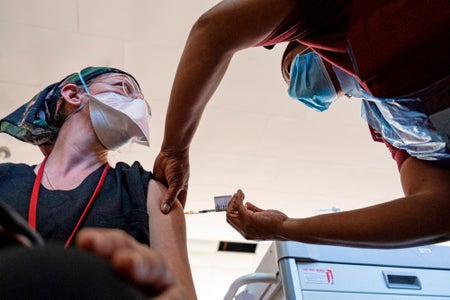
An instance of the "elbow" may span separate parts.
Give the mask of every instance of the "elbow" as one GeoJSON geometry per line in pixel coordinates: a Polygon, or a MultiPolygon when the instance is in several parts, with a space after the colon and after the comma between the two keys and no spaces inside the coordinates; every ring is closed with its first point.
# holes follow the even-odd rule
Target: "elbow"
{"type": "Polygon", "coordinates": [[[192,27],[188,39],[188,44],[193,44],[198,47],[209,48],[216,52],[224,55],[228,54],[232,54],[239,50],[239,44],[236,38],[233,38],[233,34],[229,29],[228,20],[222,20],[221,16],[207,12],[200,16],[192,27]]]}
{"type": "Polygon", "coordinates": [[[215,25],[215,20],[213,16],[207,12],[206,12],[197,19],[193,26],[192,25],[191,33],[212,31],[215,25]]]}

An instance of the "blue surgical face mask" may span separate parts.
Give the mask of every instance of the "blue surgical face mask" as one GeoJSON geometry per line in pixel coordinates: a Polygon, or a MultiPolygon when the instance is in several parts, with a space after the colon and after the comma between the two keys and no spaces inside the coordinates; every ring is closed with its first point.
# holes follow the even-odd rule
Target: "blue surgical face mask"
{"type": "Polygon", "coordinates": [[[290,78],[290,83],[288,91],[289,96],[302,102],[309,107],[319,111],[325,111],[337,98],[337,94],[330,77],[321,59],[314,51],[306,54],[296,56],[291,67],[290,78]]]}

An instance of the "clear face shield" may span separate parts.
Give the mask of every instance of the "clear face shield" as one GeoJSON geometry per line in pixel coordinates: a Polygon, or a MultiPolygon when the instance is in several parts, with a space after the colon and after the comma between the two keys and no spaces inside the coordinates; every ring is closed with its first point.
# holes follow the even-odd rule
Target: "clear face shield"
{"type": "Polygon", "coordinates": [[[148,122],[151,115],[151,110],[140,89],[136,82],[128,76],[124,74],[113,74],[109,77],[104,77],[93,83],[99,85],[99,89],[103,91],[92,96],[80,73],[78,74],[89,99],[90,115],[93,127],[96,134],[101,143],[108,149],[113,150],[117,149],[127,143],[132,142],[149,146],[149,126],[148,122]]]}

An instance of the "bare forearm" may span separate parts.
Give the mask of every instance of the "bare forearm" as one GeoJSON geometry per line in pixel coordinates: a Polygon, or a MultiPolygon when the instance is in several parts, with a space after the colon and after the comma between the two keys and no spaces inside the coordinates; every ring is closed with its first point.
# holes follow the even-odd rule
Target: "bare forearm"
{"type": "Polygon", "coordinates": [[[309,243],[328,244],[359,247],[367,247],[386,248],[405,247],[438,242],[449,238],[450,230],[450,220],[448,216],[450,209],[449,199],[442,195],[426,194],[407,197],[365,208],[345,212],[322,215],[301,219],[289,219],[282,224],[280,239],[294,240],[309,243]]]}
{"type": "Polygon", "coordinates": [[[202,15],[192,28],[179,63],[172,88],[166,120],[165,133],[162,150],[169,152],[174,152],[188,149],[198,125],[205,107],[220,83],[234,53],[240,50],[254,46],[269,34],[283,19],[291,10],[295,3],[295,0],[224,0],[202,15]]]}
{"type": "Polygon", "coordinates": [[[195,29],[191,34],[189,38],[179,64],[172,89],[166,119],[164,140],[162,147],[164,151],[171,151],[181,149],[183,150],[188,148],[202,116],[204,109],[212,95],[215,91],[225,72],[231,58],[231,54],[218,53],[211,47],[211,43],[205,33],[200,30],[195,29]]]}

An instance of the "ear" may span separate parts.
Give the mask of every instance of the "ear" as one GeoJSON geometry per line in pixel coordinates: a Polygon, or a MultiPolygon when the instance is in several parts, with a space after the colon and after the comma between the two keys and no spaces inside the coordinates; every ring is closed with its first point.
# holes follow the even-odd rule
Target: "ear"
{"type": "Polygon", "coordinates": [[[79,107],[82,103],[82,97],[85,93],[80,93],[78,88],[77,85],[73,84],[67,84],[61,88],[61,95],[64,100],[70,104],[76,107],[79,107]]]}

